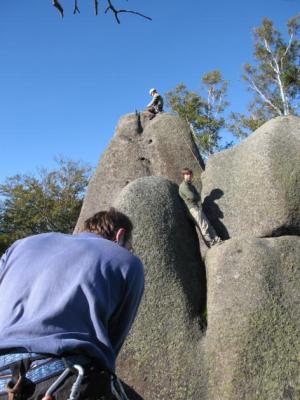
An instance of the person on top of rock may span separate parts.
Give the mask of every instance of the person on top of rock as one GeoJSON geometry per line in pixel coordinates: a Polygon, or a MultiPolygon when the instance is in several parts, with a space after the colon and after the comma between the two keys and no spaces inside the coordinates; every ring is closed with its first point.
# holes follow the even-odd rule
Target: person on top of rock
{"type": "Polygon", "coordinates": [[[154,118],[157,113],[163,112],[163,99],[161,95],[159,94],[155,88],[151,88],[149,92],[150,96],[152,96],[153,97],[150,103],[147,105],[146,110],[146,111],[150,113],[150,119],[154,118]]]}
{"type": "Polygon", "coordinates": [[[144,281],[143,265],[140,260],[129,251],[132,227],[130,219],[124,214],[112,208],[97,213],[85,221],[84,229],[81,233],[73,235],[53,232],[30,236],[15,242],[0,259],[0,399],[40,400],[69,399],[87,400],[96,399],[107,400],[124,399],[123,395],[115,395],[118,390],[122,392],[119,381],[114,374],[116,358],[134,320],[143,293],[144,281]]]}
{"type": "Polygon", "coordinates": [[[202,208],[200,194],[192,183],[193,174],[192,170],[188,168],[184,168],[181,172],[183,180],[179,187],[179,195],[184,201],[192,217],[199,229],[206,243],[211,247],[216,244],[222,242],[220,238],[216,233],[215,230],[207,218],[202,208]]]}

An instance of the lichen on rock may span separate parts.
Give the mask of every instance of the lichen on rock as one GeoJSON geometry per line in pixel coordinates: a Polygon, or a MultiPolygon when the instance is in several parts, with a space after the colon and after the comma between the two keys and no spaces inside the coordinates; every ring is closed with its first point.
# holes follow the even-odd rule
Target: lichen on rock
{"type": "Polygon", "coordinates": [[[115,203],[116,207],[127,214],[132,219],[134,226],[133,246],[135,253],[144,261],[146,282],[144,297],[134,326],[119,357],[118,366],[119,375],[145,399],[162,399],[171,398],[175,400],[186,399],[197,400],[202,397],[205,390],[204,373],[201,358],[201,354],[198,350],[203,334],[199,327],[199,316],[205,304],[206,289],[205,272],[199,252],[197,236],[193,225],[186,216],[186,210],[178,195],[178,185],[160,177],[139,178],[123,190],[115,203]]]}

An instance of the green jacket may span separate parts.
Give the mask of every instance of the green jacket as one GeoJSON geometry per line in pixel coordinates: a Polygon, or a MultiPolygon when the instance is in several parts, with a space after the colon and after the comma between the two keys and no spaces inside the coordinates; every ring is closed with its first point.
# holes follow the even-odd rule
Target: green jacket
{"type": "Polygon", "coordinates": [[[190,182],[183,181],[180,185],[179,188],[179,194],[181,198],[182,198],[189,209],[195,206],[197,206],[201,199],[199,193],[193,184],[190,182]]]}

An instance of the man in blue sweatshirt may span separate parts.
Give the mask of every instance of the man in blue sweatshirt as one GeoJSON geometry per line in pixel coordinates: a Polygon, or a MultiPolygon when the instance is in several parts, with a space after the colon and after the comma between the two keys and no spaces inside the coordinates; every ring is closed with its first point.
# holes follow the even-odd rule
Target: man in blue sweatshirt
{"type": "Polygon", "coordinates": [[[111,389],[111,380],[114,375],[116,358],[134,320],[143,293],[144,281],[143,265],[140,260],[128,250],[131,236],[132,224],[128,217],[114,209],[96,214],[85,222],[84,231],[76,235],[70,235],[58,233],[47,233],[25,238],[14,243],[3,256],[0,263],[0,399],[17,399],[40,399],[42,395],[46,399],[65,400],[72,396],[79,399],[114,399],[111,389]]]}

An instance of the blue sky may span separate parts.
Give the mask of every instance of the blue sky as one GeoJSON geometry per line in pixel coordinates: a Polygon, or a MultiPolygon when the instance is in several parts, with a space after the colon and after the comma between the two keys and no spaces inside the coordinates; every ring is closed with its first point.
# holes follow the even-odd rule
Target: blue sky
{"type": "Polygon", "coordinates": [[[222,0],[203,1],[199,0],[115,0],[115,5],[123,5],[153,17],[152,23],[134,15],[121,15],[121,25],[117,25],[112,15],[103,13],[104,0],[99,1],[99,17],[93,15],[92,0],[79,0],[81,14],[72,16],[72,0],[60,0],[65,7],[65,19],[61,19],[49,0],[0,0],[0,115],[1,159],[0,183],[8,176],[18,173],[34,172],[36,167],[54,167],[54,156],[61,155],[95,165],[112,136],[119,117],[136,109],[142,110],[149,101],[148,90],[155,86],[162,94],[182,81],[191,89],[198,89],[201,74],[218,68],[229,82],[228,98],[231,111],[245,111],[249,94],[240,78],[243,62],[252,61],[252,28],[258,26],[264,16],[272,19],[277,27],[284,32],[287,19],[299,12],[299,0],[254,0],[250,1],[222,0]]]}

